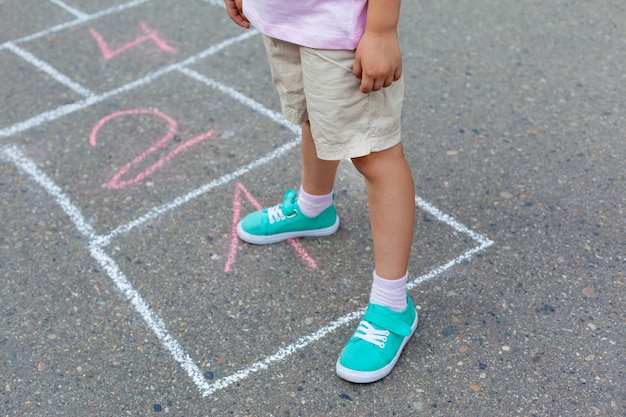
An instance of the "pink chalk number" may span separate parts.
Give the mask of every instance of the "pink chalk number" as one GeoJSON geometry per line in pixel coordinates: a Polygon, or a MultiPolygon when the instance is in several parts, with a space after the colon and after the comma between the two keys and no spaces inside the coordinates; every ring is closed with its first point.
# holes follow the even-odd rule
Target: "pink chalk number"
{"type": "Polygon", "coordinates": [[[96,41],[105,60],[109,60],[118,55],[147,41],[153,41],[160,50],[170,53],[176,53],[175,49],[171,47],[168,43],[159,36],[157,31],[151,28],[144,22],[140,22],[139,26],[145,35],[138,37],[132,41],[125,43],[114,49],[111,48],[100,33],[93,28],[89,29],[91,35],[96,41]]]}
{"type": "MultiPolygon", "coordinates": [[[[233,212],[231,230],[231,240],[228,257],[225,266],[224,272],[230,272],[234,263],[238,246],[237,225],[241,218],[242,194],[253,206],[257,210],[261,210],[262,206],[252,195],[243,184],[238,182],[235,186],[235,192],[233,202],[233,212]]],[[[292,248],[298,257],[302,259],[309,267],[315,269],[317,268],[317,264],[313,258],[308,253],[304,247],[295,239],[288,239],[287,242],[292,248]]]]}
{"type": "Polygon", "coordinates": [[[96,146],[98,134],[103,126],[108,122],[119,117],[137,115],[150,115],[158,117],[166,121],[168,126],[166,134],[153,145],[137,156],[118,171],[104,186],[108,189],[120,189],[143,180],[151,175],[181,152],[188,148],[198,144],[214,135],[216,131],[210,130],[185,142],[173,150],[146,169],[138,174],[134,178],[127,180],[122,180],[123,176],[128,173],[133,166],[137,165],[147,157],[160,149],[166,148],[169,141],[175,138],[175,134],[177,127],[177,122],[165,113],[156,110],[146,109],[133,109],[114,113],[103,118],[95,125],[91,132],[89,140],[92,146],[96,146]]]}

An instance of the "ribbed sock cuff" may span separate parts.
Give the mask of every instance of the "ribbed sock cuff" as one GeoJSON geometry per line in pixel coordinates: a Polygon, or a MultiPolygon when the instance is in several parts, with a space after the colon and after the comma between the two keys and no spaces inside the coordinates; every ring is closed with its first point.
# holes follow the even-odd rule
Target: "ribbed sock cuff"
{"type": "Polygon", "coordinates": [[[325,210],[332,205],[333,201],[333,192],[323,195],[312,195],[307,193],[301,186],[298,193],[298,205],[302,213],[309,217],[316,217],[325,210]]]}
{"type": "Polygon", "coordinates": [[[398,312],[404,311],[407,306],[406,295],[407,287],[408,271],[402,279],[390,280],[379,277],[374,270],[372,288],[370,296],[370,303],[384,306],[398,312]]]}

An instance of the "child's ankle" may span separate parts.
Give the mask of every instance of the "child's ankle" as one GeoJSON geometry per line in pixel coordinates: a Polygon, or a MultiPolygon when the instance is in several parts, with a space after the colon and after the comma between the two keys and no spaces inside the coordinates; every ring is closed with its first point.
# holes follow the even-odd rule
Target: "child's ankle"
{"type": "Polygon", "coordinates": [[[308,217],[316,217],[333,204],[333,192],[323,195],[316,195],[308,194],[301,185],[298,194],[298,205],[302,213],[308,217]]]}
{"type": "Polygon", "coordinates": [[[406,296],[408,272],[402,278],[394,280],[390,280],[379,277],[374,270],[372,288],[370,296],[370,303],[384,306],[398,312],[404,311],[407,306],[406,296]]]}

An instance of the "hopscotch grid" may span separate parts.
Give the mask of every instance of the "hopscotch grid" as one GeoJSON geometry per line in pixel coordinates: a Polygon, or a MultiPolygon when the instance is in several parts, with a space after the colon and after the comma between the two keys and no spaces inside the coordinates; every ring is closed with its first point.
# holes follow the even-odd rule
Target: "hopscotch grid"
{"type": "MultiPolygon", "coordinates": [[[[68,216],[80,233],[89,238],[88,248],[93,258],[97,260],[163,345],[171,354],[174,360],[186,371],[201,393],[205,397],[229,386],[255,373],[268,368],[271,364],[285,360],[299,350],[321,339],[338,328],[355,320],[363,314],[364,308],[347,314],[308,336],[304,336],[270,356],[209,385],[197,365],[168,332],[163,321],[148,305],[134,288],[118,265],[103,249],[113,239],[196,198],[249,172],[255,168],[279,157],[299,144],[299,138],[296,138],[262,158],[154,209],[134,220],[113,230],[104,236],[96,234],[92,227],[86,222],[80,211],[51,179],[15,147],[0,148],[0,155],[31,177],[53,197],[57,203],[68,216]]],[[[187,67],[235,43],[256,35],[257,31],[250,31],[220,43],[179,63],[167,66],[133,82],[101,94],[96,95],[76,84],[72,89],[80,91],[88,98],[72,105],[66,105],[1,130],[0,137],[5,137],[88,107],[121,93],[146,85],[163,75],[173,71],[178,71],[191,78],[217,89],[297,133],[300,128],[283,119],[281,115],[265,108],[250,98],[187,67]]],[[[416,205],[445,224],[475,240],[479,245],[429,272],[410,281],[407,288],[412,289],[421,283],[430,280],[492,245],[493,241],[473,231],[416,195],[416,205]]],[[[77,12],[78,19],[18,40],[0,45],[0,50],[9,49],[21,56],[27,52],[15,45],[116,12],[145,3],[152,0],[137,0],[90,15],[77,12]]],[[[31,55],[26,60],[38,67],[46,63],[31,55]]],[[[68,78],[63,78],[64,83],[74,83],[68,78]]]]}

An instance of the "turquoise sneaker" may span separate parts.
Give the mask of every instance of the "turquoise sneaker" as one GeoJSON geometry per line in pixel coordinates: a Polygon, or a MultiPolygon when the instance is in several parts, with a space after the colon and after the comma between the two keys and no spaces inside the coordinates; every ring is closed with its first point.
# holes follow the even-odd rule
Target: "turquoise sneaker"
{"type": "Polygon", "coordinates": [[[335,233],[339,226],[339,219],[333,204],[316,217],[311,218],[301,213],[297,203],[296,190],[288,190],[285,194],[283,203],[273,207],[250,213],[237,225],[237,233],[240,239],[253,244],[269,244],[279,242],[291,238],[310,236],[325,236],[335,233]]]}
{"type": "Polygon", "coordinates": [[[354,334],[344,347],[336,363],[336,371],[338,376],[348,381],[356,383],[370,383],[381,379],[390,373],[398,360],[403,349],[418,325],[418,317],[410,297],[407,293],[407,308],[402,312],[396,312],[384,306],[373,304],[369,305],[354,334]]]}

